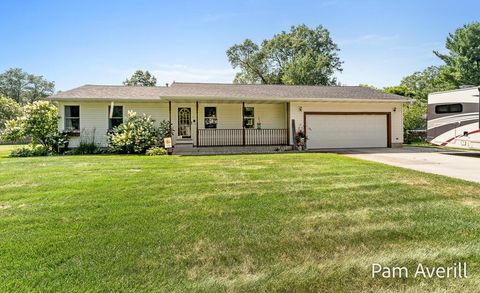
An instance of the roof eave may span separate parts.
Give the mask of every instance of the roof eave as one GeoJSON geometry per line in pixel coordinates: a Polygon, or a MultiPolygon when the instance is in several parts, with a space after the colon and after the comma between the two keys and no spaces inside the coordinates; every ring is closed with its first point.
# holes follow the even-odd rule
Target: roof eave
{"type": "Polygon", "coordinates": [[[169,101],[182,101],[186,100],[193,101],[237,101],[241,102],[244,101],[257,101],[266,102],[270,101],[275,102],[353,102],[389,102],[387,103],[395,102],[399,102],[406,103],[412,100],[407,98],[403,99],[369,99],[347,98],[283,98],[261,97],[220,97],[198,96],[180,96],[170,97],[162,96],[160,100],[169,101]]]}

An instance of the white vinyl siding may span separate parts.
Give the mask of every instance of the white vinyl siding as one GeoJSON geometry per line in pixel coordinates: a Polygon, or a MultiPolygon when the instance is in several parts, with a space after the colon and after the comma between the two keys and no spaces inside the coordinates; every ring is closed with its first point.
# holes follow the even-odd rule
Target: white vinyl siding
{"type": "MultiPolygon", "coordinates": [[[[75,102],[75,105],[80,105],[80,132],[86,133],[89,135],[94,132],[95,143],[101,146],[106,146],[107,142],[106,134],[108,130],[109,119],[108,116],[108,107],[112,104],[109,102],[75,102]]],[[[123,106],[124,121],[126,119],[128,110],[134,110],[139,115],[144,113],[151,116],[157,124],[163,120],[168,120],[169,116],[168,111],[168,102],[150,103],[131,103],[115,102],[114,104],[123,106]]],[[[71,105],[71,102],[60,102],[59,104],[60,116],[63,118],[59,120],[59,129],[61,132],[64,128],[64,105],[71,105]]],[[[81,137],[72,137],[70,140],[70,146],[75,148],[79,144],[81,137]]]]}
{"type": "MultiPolygon", "coordinates": [[[[246,102],[245,107],[254,107],[255,123],[255,129],[258,122],[261,122],[261,128],[266,129],[287,129],[286,107],[286,103],[264,104],[247,104],[246,102]]],[[[242,103],[236,103],[228,104],[224,103],[199,103],[199,121],[204,121],[204,107],[217,107],[217,129],[243,129],[242,118],[242,103]]],[[[204,124],[200,122],[199,129],[204,129],[204,124]]]]}

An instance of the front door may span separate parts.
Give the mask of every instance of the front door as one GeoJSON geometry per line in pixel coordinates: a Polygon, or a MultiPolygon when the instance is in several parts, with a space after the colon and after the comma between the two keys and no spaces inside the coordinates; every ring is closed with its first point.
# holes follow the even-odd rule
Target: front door
{"type": "Polygon", "coordinates": [[[191,108],[183,107],[179,108],[178,109],[178,136],[181,138],[190,138],[191,136],[191,108]]]}

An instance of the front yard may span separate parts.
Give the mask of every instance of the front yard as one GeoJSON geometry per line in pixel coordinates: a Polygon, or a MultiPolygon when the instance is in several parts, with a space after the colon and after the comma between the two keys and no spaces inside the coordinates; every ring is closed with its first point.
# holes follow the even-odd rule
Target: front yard
{"type": "Polygon", "coordinates": [[[189,157],[171,156],[156,157],[111,155],[26,158],[6,158],[6,147],[0,147],[0,291],[26,290],[53,291],[131,291],[136,290],[189,291],[269,291],[274,290],[307,291],[396,290],[400,289],[425,290],[449,289],[476,291],[480,280],[480,185],[330,154],[285,154],[189,157]],[[468,265],[468,279],[371,279],[371,263],[414,268],[419,264],[447,266],[465,260],[468,265]]]}

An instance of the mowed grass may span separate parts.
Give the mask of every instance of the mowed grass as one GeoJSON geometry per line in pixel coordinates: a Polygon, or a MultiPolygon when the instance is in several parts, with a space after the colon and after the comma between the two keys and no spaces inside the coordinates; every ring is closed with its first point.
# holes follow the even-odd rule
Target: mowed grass
{"type": "Polygon", "coordinates": [[[0,291],[250,291],[357,291],[436,290],[477,291],[479,287],[480,235],[480,185],[439,176],[426,174],[336,155],[311,153],[299,154],[244,155],[191,157],[185,156],[148,157],[111,155],[28,158],[0,158],[0,291]],[[468,279],[391,279],[371,278],[371,263],[395,266],[408,266],[413,271],[418,263],[431,266],[450,265],[459,261],[467,261],[468,279]]]}
{"type": "Polygon", "coordinates": [[[19,148],[23,146],[21,145],[0,145],[0,158],[4,157],[8,157],[8,156],[11,152],[13,150],[17,148],[19,148]]]}

